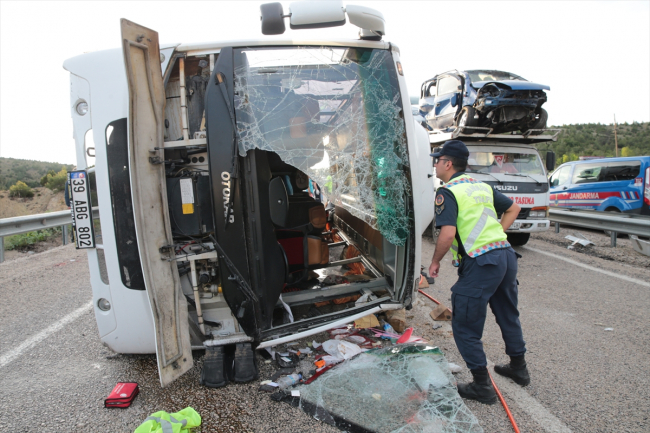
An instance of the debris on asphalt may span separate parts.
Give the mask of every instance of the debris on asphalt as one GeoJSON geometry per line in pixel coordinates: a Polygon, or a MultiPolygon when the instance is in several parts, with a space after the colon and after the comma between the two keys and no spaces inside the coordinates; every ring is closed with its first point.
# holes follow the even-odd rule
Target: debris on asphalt
{"type": "Polygon", "coordinates": [[[612,328],[605,328],[604,331],[614,331],[614,329],[612,328]]]}
{"type": "Polygon", "coordinates": [[[450,321],[452,318],[452,313],[450,309],[446,306],[441,303],[430,312],[431,318],[435,321],[450,321]]]}
{"type": "Polygon", "coordinates": [[[433,330],[441,328],[443,325],[439,323],[434,323],[432,326],[433,330]]]}
{"type": "Polygon", "coordinates": [[[638,253],[646,256],[650,256],[650,241],[646,240],[639,239],[637,235],[628,235],[631,242],[632,247],[634,251],[638,252],[638,253]]]}
{"type": "Polygon", "coordinates": [[[370,431],[405,432],[453,431],[478,433],[483,431],[476,418],[465,405],[457,392],[455,380],[440,348],[426,344],[405,344],[366,351],[333,367],[314,382],[297,386],[300,393],[299,405],[302,410],[331,425],[348,430],[352,426],[370,431]]]}
{"type": "Polygon", "coordinates": [[[583,235],[580,233],[576,232],[575,234],[579,236],[579,237],[569,235],[565,236],[565,238],[573,242],[572,244],[567,247],[567,249],[574,249],[576,244],[579,244],[583,246],[596,245],[588,239],[583,235]]]}
{"type": "Polygon", "coordinates": [[[403,333],[407,325],[406,318],[406,313],[404,308],[399,310],[390,310],[385,313],[387,321],[397,333],[403,333]]]}
{"type": "Polygon", "coordinates": [[[449,369],[453,374],[458,373],[459,373],[462,371],[462,367],[461,367],[454,363],[449,362],[448,365],[449,369]]]}
{"type": "Polygon", "coordinates": [[[362,317],[362,318],[356,320],[354,323],[355,328],[360,329],[365,329],[379,326],[379,322],[375,315],[374,314],[370,314],[370,315],[362,317]]]}
{"type": "Polygon", "coordinates": [[[104,401],[105,408],[125,408],[129,407],[139,392],[138,383],[132,382],[118,382],[109,395],[104,401]]]}

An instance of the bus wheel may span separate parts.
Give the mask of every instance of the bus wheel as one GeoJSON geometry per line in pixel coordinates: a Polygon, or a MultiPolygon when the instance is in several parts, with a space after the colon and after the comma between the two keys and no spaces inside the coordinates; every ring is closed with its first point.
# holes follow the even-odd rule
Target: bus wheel
{"type": "Polygon", "coordinates": [[[520,246],[525,245],[528,241],[530,237],[530,233],[507,233],[507,239],[509,243],[513,246],[520,246]]]}

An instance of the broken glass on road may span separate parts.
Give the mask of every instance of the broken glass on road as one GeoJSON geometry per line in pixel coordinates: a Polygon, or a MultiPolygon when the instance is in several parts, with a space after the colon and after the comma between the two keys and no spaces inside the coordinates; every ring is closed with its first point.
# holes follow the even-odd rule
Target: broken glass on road
{"type": "Polygon", "coordinates": [[[483,433],[479,423],[458,394],[453,377],[443,354],[439,348],[424,344],[406,344],[382,349],[369,350],[331,369],[309,385],[300,386],[300,407],[306,412],[325,422],[342,428],[383,433],[483,433]]]}

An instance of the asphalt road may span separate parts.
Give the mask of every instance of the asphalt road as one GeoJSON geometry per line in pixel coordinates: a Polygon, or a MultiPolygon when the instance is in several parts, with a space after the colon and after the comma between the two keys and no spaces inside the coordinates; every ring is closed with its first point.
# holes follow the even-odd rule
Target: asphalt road
{"type": "MultiPolygon", "coordinates": [[[[160,389],[154,356],[115,355],[100,344],[92,311],[86,255],[69,245],[0,264],[0,400],[0,431],[57,431],[132,432],[148,415],[158,410],[175,411],[192,405],[204,418],[203,432],[335,432],[339,430],[313,419],[288,404],[272,402],[267,394],[256,391],[260,381],[213,390],[198,385],[201,352],[195,352],[197,367],[166,389],[160,389]],[[129,409],[104,409],[103,401],[117,381],[137,381],[140,385],[141,393],[129,409]]],[[[633,268],[622,263],[590,256],[534,238],[526,247],[520,247],[520,308],[532,384],[524,389],[493,374],[522,432],[650,432],[650,356],[650,321],[646,318],[650,300],[650,268],[633,268]]],[[[449,360],[463,366],[448,323],[434,330],[428,314],[434,304],[420,296],[407,316],[416,333],[442,348],[449,360]]],[[[467,402],[486,432],[507,432],[512,430],[503,408],[467,402]]],[[[483,342],[490,362],[506,361],[498,327],[489,317],[483,342]]],[[[455,280],[455,271],[446,258],[440,276],[427,292],[443,302],[449,302],[449,288],[455,280]]],[[[260,380],[269,378],[275,368],[260,361],[260,380]]],[[[423,264],[427,265],[433,251],[429,239],[425,238],[423,264]]],[[[466,370],[457,376],[460,381],[470,378],[466,370]]]]}

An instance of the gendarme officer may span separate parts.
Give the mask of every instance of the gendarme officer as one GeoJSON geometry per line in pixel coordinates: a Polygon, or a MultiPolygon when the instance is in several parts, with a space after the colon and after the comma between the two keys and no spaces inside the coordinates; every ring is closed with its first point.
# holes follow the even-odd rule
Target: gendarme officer
{"type": "Polygon", "coordinates": [[[488,404],[496,403],[497,397],[488,375],[486,358],[481,340],[489,304],[501,330],[510,364],[495,366],[495,372],[511,378],[522,386],[528,385],[530,380],[524,356],[526,350],[517,307],[517,255],[508,242],[505,231],[515,220],[520,210],[519,206],[507,197],[489,186],[465,174],[469,153],[465,144],[457,140],[446,141],[440,151],[432,154],[437,175],[445,183],[438,191],[436,197],[436,226],[440,231],[429,272],[432,277],[437,277],[442,259],[451,247],[454,265],[458,267],[458,280],[452,287],[452,326],[454,338],[460,353],[471,371],[474,381],[467,384],[458,384],[458,391],[462,397],[488,404]],[[503,214],[499,223],[497,214],[503,214]]]}

